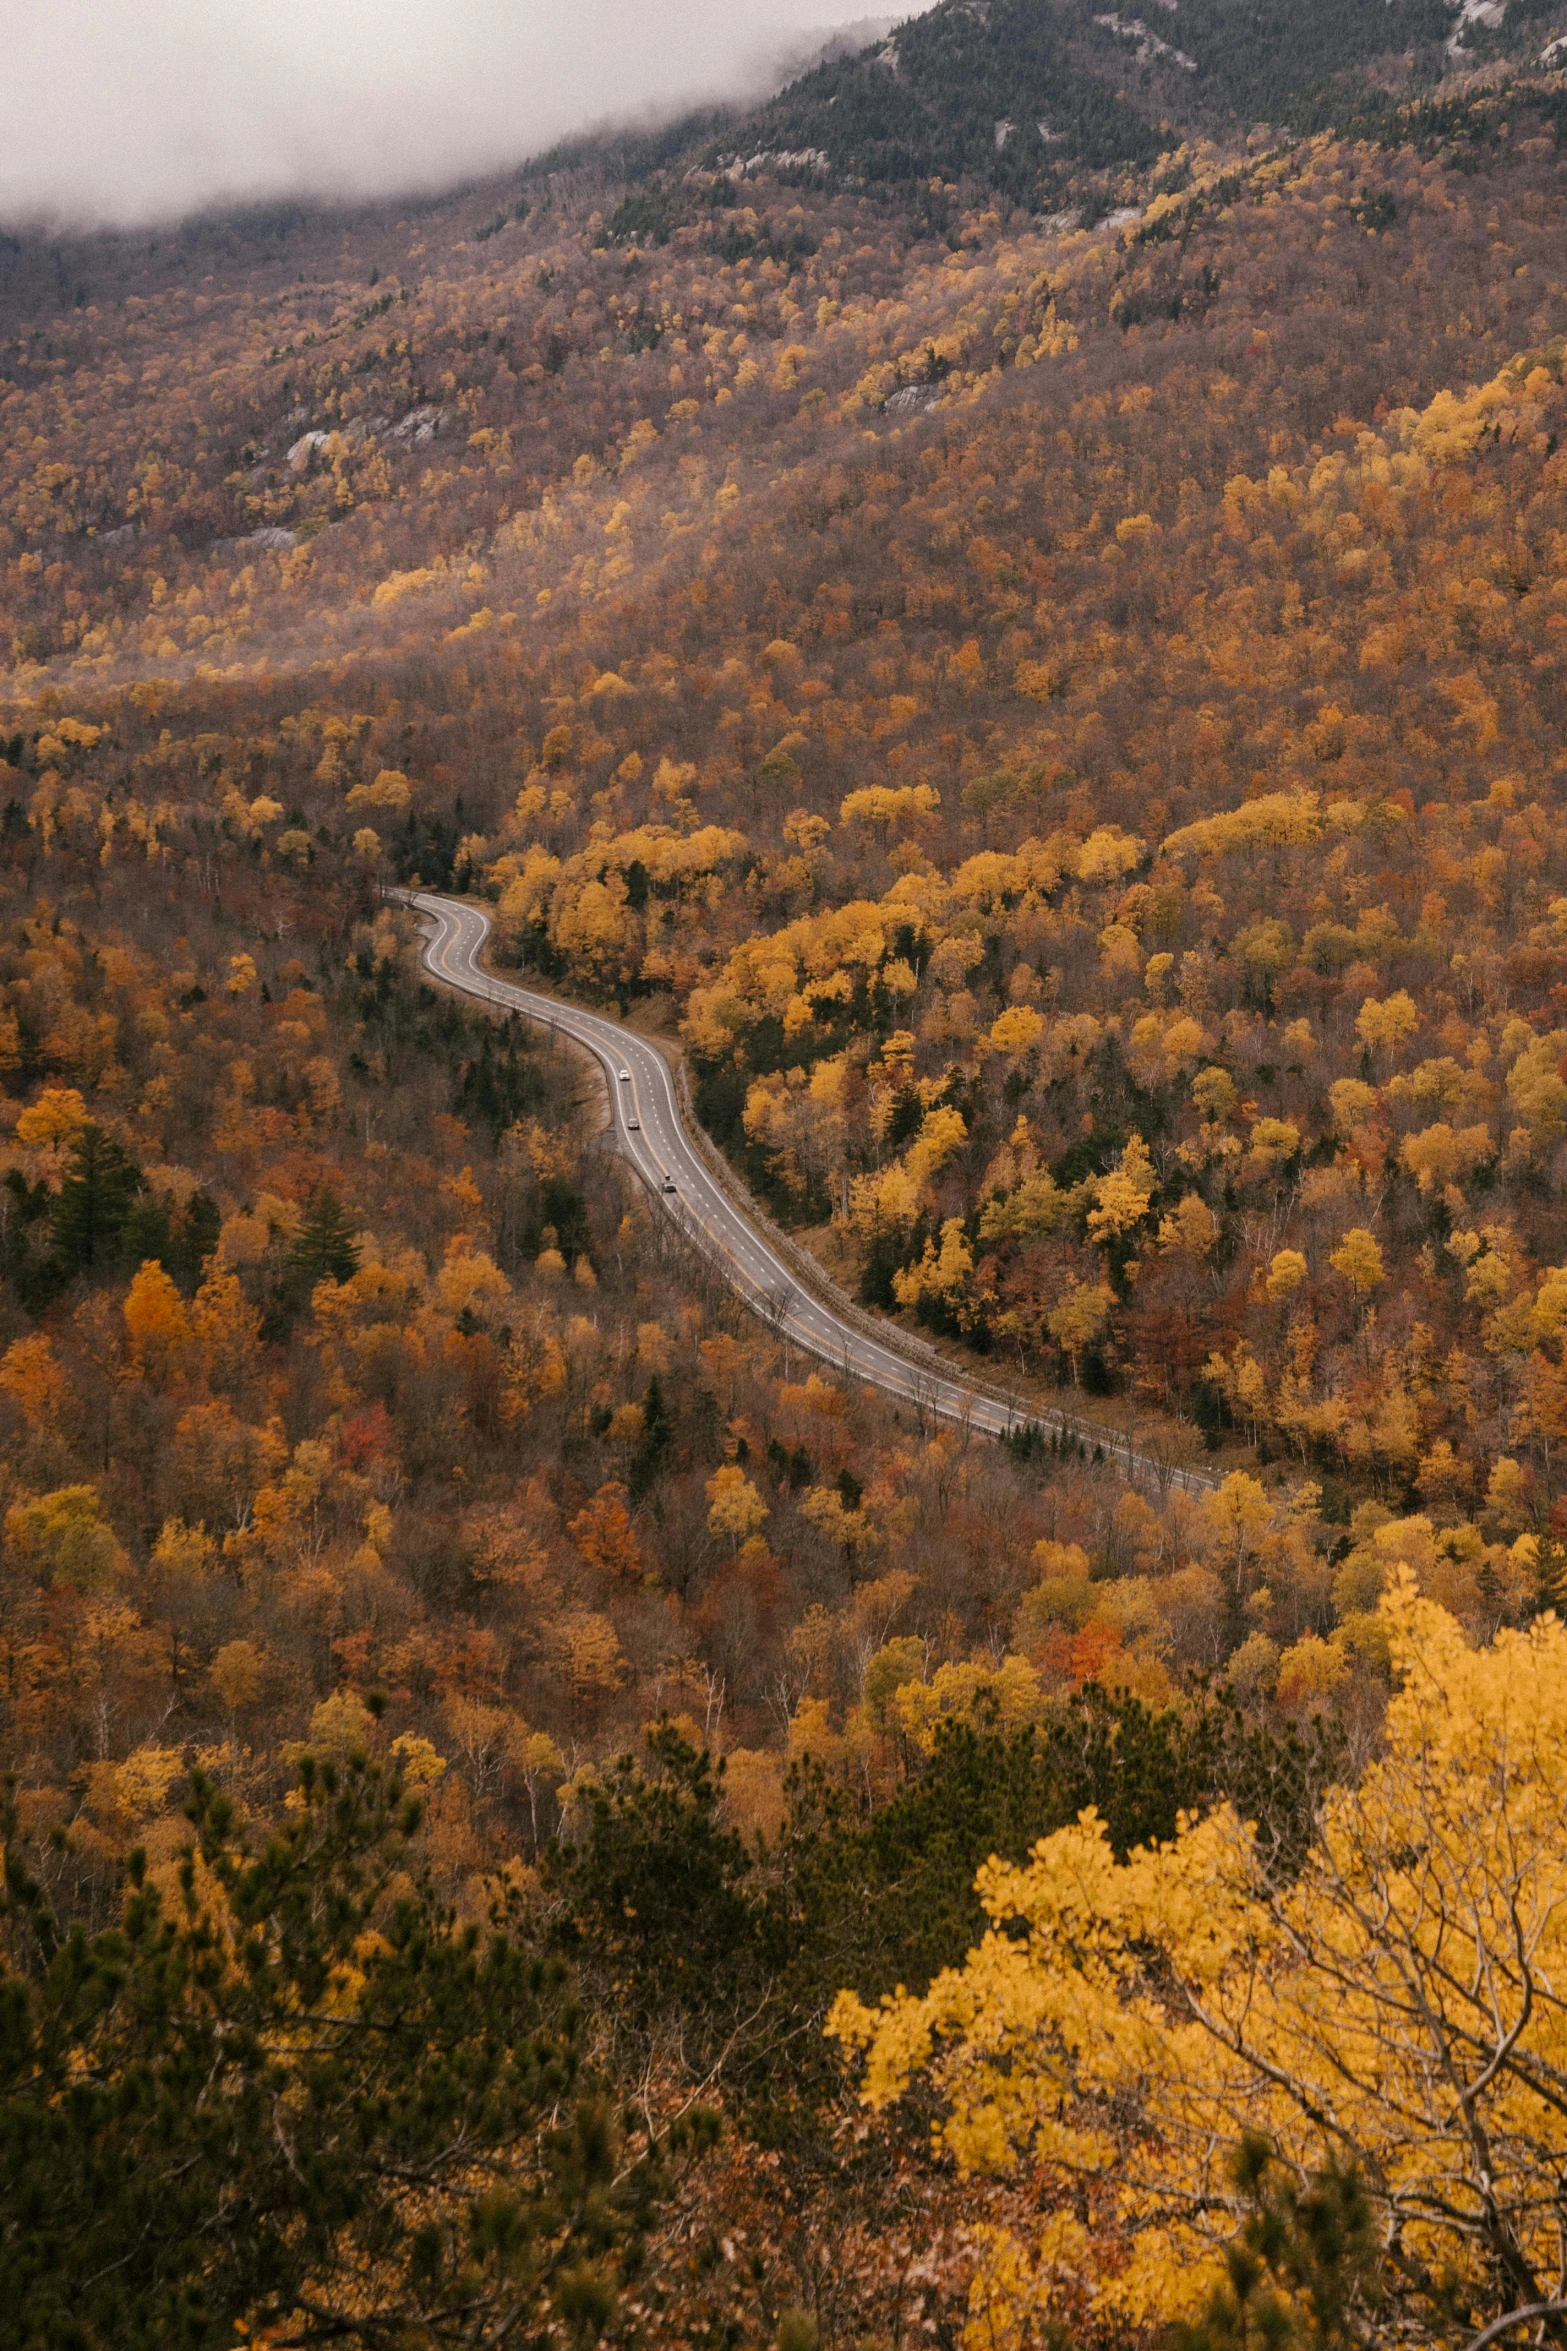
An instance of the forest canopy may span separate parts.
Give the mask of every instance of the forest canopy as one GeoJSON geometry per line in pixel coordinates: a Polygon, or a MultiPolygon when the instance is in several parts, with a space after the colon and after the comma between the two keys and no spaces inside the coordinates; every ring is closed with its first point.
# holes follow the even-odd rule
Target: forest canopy
{"type": "Polygon", "coordinates": [[[1562,822],[1567,313],[1555,20],[1379,10],[1297,20],[1243,57],[1219,0],[1148,26],[1003,0],[931,14],[740,123],[568,148],[504,180],[415,204],[217,217],[141,236],[0,241],[0,1749],[8,1781],[0,1952],[0,2276],[33,2341],[562,2341],[690,2345],[1373,2343],[1400,2329],[1452,2349],[1553,2287],[1559,1622],[1567,1533],[1567,829],[1562,822]],[[1004,1446],[867,1387],[744,1309],[606,1147],[599,1093],[557,1036],[436,992],[399,887],[418,881],[483,906],[497,968],[633,1024],[672,1057],[694,1119],[809,1277],[1025,1407],[1004,1446]]]}

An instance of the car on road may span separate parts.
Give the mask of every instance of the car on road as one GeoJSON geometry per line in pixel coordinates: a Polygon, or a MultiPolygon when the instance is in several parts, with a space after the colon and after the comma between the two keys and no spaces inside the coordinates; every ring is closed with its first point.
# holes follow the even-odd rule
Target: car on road
{"type": "Polygon", "coordinates": [[[663,1181],[661,1188],[662,1192],[667,1195],[672,1195],[676,1193],[677,1187],[673,1179],[666,1177],[663,1181]]]}
{"type": "Polygon", "coordinates": [[[620,1083],[629,1083],[631,1074],[627,1068],[620,1068],[618,1075],[620,1083]]]}

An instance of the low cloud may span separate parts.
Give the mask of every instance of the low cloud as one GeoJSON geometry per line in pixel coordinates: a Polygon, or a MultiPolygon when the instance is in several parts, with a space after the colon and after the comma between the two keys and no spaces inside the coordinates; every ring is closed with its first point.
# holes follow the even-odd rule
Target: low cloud
{"type": "Polygon", "coordinates": [[[48,7],[0,0],[10,98],[0,158],[0,218],[131,224],[212,204],[290,194],[372,195],[443,184],[510,166],[566,134],[603,120],[669,114],[684,104],[760,94],[810,33],[826,38],[838,13],[828,0],[265,0],[53,0],[48,7]]]}

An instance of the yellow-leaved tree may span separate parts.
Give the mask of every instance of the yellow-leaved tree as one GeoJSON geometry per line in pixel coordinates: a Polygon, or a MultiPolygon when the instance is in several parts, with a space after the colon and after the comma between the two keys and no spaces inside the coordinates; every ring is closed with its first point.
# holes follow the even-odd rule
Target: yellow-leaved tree
{"type": "MultiPolygon", "coordinates": [[[[899,1991],[874,2010],[841,1993],[827,2029],[865,2056],[864,2101],[882,2108],[924,2076],[944,2100],[937,2142],[963,2172],[1027,2176],[1041,2217],[1036,2228],[991,2230],[971,2294],[971,2344],[1031,2345],[1062,2321],[1110,2333],[1198,2323],[1234,2291],[1232,2256],[1248,2238],[1247,2151],[1264,2147],[1297,2210],[1324,2178],[1355,2178],[1368,2211],[1367,2331],[1330,2339],[1464,2345],[1486,2325],[1540,2306],[1545,2339],[1566,2340],[1562,2278],[1567,2137],[1567,1629],[1551,1616],[1478,1650],[1403,1569],[1380,1605],[1396,1678],[1382,1751],[1357,1784],[1327,1791],[1304,1862],[1286,1871],[1229,1806],[1182,1822],[1172,1842],[1118,1860],[1094,1811],[1038,1844],[1023,1867],[990,1860],[977,1881],[992,1927],[967,1960],[918,1997],[899,1991]]],[[[1303,2322],[1280,2340],[1325,2341],[1286,2263],[1278,2306],[1303,2322]]]]}

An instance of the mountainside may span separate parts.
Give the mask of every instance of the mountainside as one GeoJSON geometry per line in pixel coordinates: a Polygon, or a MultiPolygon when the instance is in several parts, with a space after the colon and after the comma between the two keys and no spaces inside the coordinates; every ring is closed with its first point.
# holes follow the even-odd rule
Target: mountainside
{"type": "MultiPolygon", "coordinates": [[[[1511,1161],[1500,1070],[1405,1095],[1403,1064],[1464,1067],[1441,1024],[1480,1017],[1419,907],[1458,927],[1459,805],[1499,787],[1483,825],[1511,839],[1557,715],[1549,642],[1562,83],[1550,74],[1414,109],[1379,140],[1187,145],[1151,166],[1121,221],[1074,230],[947,182],[933,195],[708,171],[674,136],[619,152],[620,179],[590,154],[418,210],[200,223],[170,236],[79,247],[80,295],[3,344],[9,430],[0,476],[14,688],[6,794],[18,843],[139,856],[177,822],[304,864],[347,846],[374,871],[483,885],[511,954],[592,994],[667,1001],[695,1056],[703,1113],[780,1213],[815,1224],[866,1298],[1037,1371],[1225,1420],[1254,1356],[1291,1415],[1286,1328],[1255,1319],[1254,1252],[1297,1221],[1323,1267],[1378,1166],[1406,1170],[1375,1208],[1384,1252],[1413,1265],[1433,1197],[1403,1145],[1442,1125],[1477,1184],[1511,1161]],[[1328,865],[1202,877],[1246,795],[1303,794],[1303,842],[1345,834],[1328,865]],[[1223,1237],[1179,1279],[1156,1235],[1187,1182],[1223,1237]],[[1125,1238],[1093,1206],[1133,1140],[1152,1168],[1125,1238]],[[1421,1025],[1381,1067],[1356,992],[1417,1007],[1421,1025]],[[55,706],[99,730],[91,751],[46,723],[55,706]]],[[[1360,1380],[1353,1297],[1323,1272],[1316,1398],[1291,1440],[1355,1466],[1334,1399],[1360,1380]]],[[[1488,918],[1504,1029],[1520,953],[1551,955],[1546,880],[1488,918]]],[[[1438,1281],[1422,1323],[1459,1335],[1464,1314],[1438,1281]]],[[[1416,1448],[1459,1427],[1433,1395],[1416,1448]]],[[[1520,1248],[1539,1215],[1526,1184],[1513,1210],[1520,1248]]]]}
{"type": "Polygon", "coordinates": [[[1541,46],[1556,20],[1548,6],[1510,6],[1499,28],[1442,0],[1331,0],[1305,9],[1283,0],[1154,0],[1144,17],[1091,0],[946,0],[853,59],[823,64],[744,125],[731,151],[809,154],[827,171],[891,184],[970,176],[1046,212],[1075,193],[1082,175],[1145,165],[1185,135],[1243,136],[1260,126],[1298,135],[1387,121],[1396,102],[1417,96],[1497,47],[1541,46]]]}
{"type": "Polygon", "coordinates": [[[550,2341],[645,2351],[845,2351],[909,2340],[1146,2351],[1246,2334],[1213,2282],[1278,2269],[1268,2339],[1462,2344],[1556,2276],[1557,2109],[1506,2071],[1534,2060],[1531,2023],[1495,2059],[1499,2133],[1455,2149],[1445,2085],[1471,2065],[1468,1957],[1430,1993],[1437,2060],[1378,2008],[1429,1958],[1425,1908],[1390,1958],[1413,1870],[1513,1967],[1519,1918],[1559,1911],[1560,1603],[1567,1580],[1567,90],[1548,13],[1459,20],[1403,0],[1292,15],[1181,1],[1130,35],[1075,7],[945,4],[761,108],[568,145],[505,178],[398,205],[268,208],[129,235],[0,240],[0,1718],[5,2083],[0,2084],[0,2294],[33,2342],[550,2341]],[[553,1039],[483,1022],[424,984],[397,884],[481,897],[503,966],[647,1030],[683,1060],[699,1117],[766,1210],[872,1313],[1075,1420],[998,1447],[875,1396],[746,1315],[604,1147],[596,1094],[553,1039]],[[1047,2012],[1071,2023],[1060,2082],[1017,2072],[1071,2183],[1001,2114],[934,2141],[953,2074],[873,2115],[822,2028],[873,2048],[878,2107],[939,2042],[980,2083],[991,2056],[961,2039],[1014,1997],[1031,2065],[1047,2012]],[[1161,2039],[1172,1988],[1231,1961],[1258,2061],[1161,2039]],[[1340,2015],[1351,1952],[1370,2084],[1328,2148],[1311,2015],[1340,2015]],[[832,2000],[925,1990],[985,1936],[975,1873],[992,1855],[993,1936],[941,2015],[832,2000]],[[1376,1801],[1332,1819],[1376,1850],[1304,1867],[1327,1787],[1367,1771],[1376,1801]],[[1422,2181],[1422,2259],[1405,2261],[1385,2182],[1422,2181]],[[1113,1467],[1129,1450],[1214,1484],[1134,1491],[1113,1467]],[[1080,2045],[1082,1903],[1108,1964],[1080,2045]]]}

